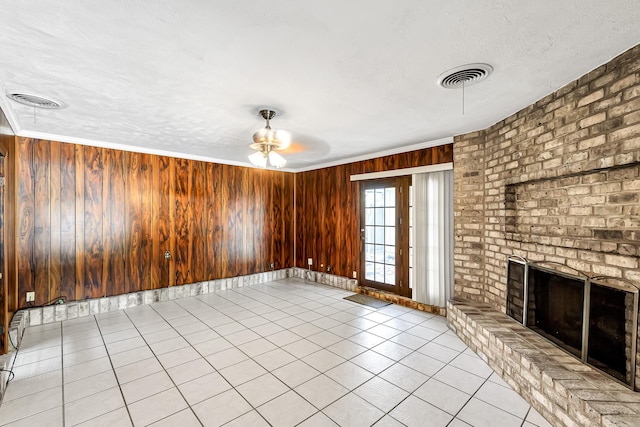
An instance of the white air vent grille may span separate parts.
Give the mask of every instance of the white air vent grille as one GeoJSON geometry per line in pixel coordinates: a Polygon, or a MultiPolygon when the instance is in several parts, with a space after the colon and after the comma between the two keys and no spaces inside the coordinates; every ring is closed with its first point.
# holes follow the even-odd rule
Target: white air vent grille
{"type": "Polygon", "coordinates": [[[491,66],[487,64],[478,63],[476,64],[470,64],[454,68],[442,74],[438,78],[437,83],[444,88],[451,89],[455,89],[472,85],[486,79],[493,70],[491,66]]]}
{"type": "Polygon", "coordinates": [[[38,95],[31,94],[25,93],[14,92],[12,93],[7,93],[7,97],[12,100],[21,104],[33,107],[47,109],[57,109],[64,108],[64,104],[54,99],[38,95]]]}

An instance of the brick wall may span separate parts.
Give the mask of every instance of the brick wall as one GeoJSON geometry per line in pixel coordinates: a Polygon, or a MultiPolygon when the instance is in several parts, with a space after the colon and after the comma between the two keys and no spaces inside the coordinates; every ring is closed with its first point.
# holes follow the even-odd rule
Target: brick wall
{"type": "Polygon", "coordinates": [[[606,275],[629,280],[640,286],[640,44],[575,81],[485,130],[454,138],[455,209],[455,296],[485,301],[504,312],[506,284],[506,256],[514,254],[535,261],[550,261],[564,264],[590,275],[606,275]]]}

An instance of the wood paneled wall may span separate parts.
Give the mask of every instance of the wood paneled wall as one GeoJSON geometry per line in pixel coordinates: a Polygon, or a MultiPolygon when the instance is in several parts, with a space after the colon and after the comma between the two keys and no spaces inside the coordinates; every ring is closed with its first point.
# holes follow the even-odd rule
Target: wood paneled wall
{"type": "Polygon", "coordinates": [[[441,146],[327,168],[304,172],[296,174],[296,263],[298,267],[307,268],[307,258],[313,258],[312,270],[321,271],[320,265],[324,264],[323,272],[329,264],[332,273],[340,276],[351,277],[353,271],[359,272],[360,256],[359,207],[360,202],[358,182],[350,182],[351,175],[415,167],[450,162],[453,160],[453,145],[449,144],[441,146]]]}
{"type": "Polygon", "coordinates": [[[78,300],[268,271],[272,261],[277,269],[293,266],[293,174],[225,165],[20,137],[18,141],[18,252],[19,306],[25,307],[25,292],[36,291],[36,305],[44,304],[62,295],[69,300],[78,300]],[[171,251],[171,260],[165,260],[164,252],[171,251]]]}
{"type": "Polygon", "coordinates": [[[3,275],[0,279],[0,324],[3,328],[0,341],[0,354],[4,354],[8,348],[8,325],[13,314],[17,309],[17,279],[16,236],[16,192],[17,194],[15,136],[3,111],[0,109],[0,154],[2,158],[0,162],[2,168],[0,176],[5,178],[4,187],[0,189],[0,195],[3,199],[0,203],[0,230],[2,234],[0,238],[0,271],[3,275]]]}

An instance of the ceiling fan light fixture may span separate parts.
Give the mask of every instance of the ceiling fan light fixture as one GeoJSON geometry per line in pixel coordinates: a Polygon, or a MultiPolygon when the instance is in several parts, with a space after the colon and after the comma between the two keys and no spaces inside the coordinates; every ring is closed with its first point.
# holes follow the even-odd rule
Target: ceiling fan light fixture
{"type": "Polygon", "coordinates": [[[266,168],[267,164],[267,156],[265,153],[261,152],[256,152],[248,156],[249,161],[255,166],[262,168],[266,168]]]}
{"type": "Polygon", "coordinates": [[[253,139],[254,143],[250,145],[250,148],[257,151],[248,157],[250,162],[254,165],[262,168],[266,168],[267,164],[277,168],[283,167],[287,161],[275,150],[283,150],[287,148],[291,145],[291,136],[289,132],[281,130],[273,130],[270,125],[270,121],[276,114],[274,110],[265,109],[258,112],[266,121],[266,127],[257,131],[253,135],[253,139]]]}
{"type": "Polygon", "coordinates": [[[270,151],[268,154],[269,163],[274,167],[279,168],[283,167],[286,163],[286,161],[281,155],[274,151],[270,151]]]}

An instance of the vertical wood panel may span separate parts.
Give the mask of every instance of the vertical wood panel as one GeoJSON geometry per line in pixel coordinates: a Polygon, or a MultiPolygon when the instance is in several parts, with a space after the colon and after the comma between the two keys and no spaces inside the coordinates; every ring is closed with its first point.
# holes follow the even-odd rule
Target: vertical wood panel
{"type": "Polygon", "coordinates": [[[204,280],[206,276],[204,267],[205,251],[204,245],[205,245],[204,217],[205,201],[205,171],[203,162],[192,162],[191,183],[189,211],[191,226],[191,251],[190,270],[192,274],[193,281],[197,281],[204,280]]]}
{"type": "Polygon", "coordinates": [[[189,283],[190,277],[190,265],[192,248],[191,243],[192,238],[190,231],[191,220],[189,204],[189,197],[192,163],[187,160],[181,159],[176,159],[175,188],[175,225],[176,241],[175,245],[176,285],[189,283]]]}
{"type": "Polygon", "coordinates": [[[76,300],[76,172],[75,147],[71,144],[60,144],[60,179],[61,183],[60,192],[60,261],[61,265],[60,280],[60,291],[63,296],[70,300],[76,300]]]}
{"type": "Polygon", "coordinates": [[[111,232],[110,228],[111,220],[111,207],[109,203],[111,198],[111,186],[110,182],[111,172],[111,168],[112,150],[108,149],[103,149],[102,174],[102,198],[104,205],[102,212],[102,241],[103,245],[102,262],[102,271],[99,296],[105,296],[112,284],[111,283],[109,272],[110,269],[112,249],[111,245],[113,241],[110,236],[111,232]]]}
{"type": "Polygon", "coordinates": [[[25,138],[19,138],[18,149],[18,258],[19,307],[26,306],[25,297],[26,292],[35,291],[34,264],[34,200],[35,184],[33,174],[33,155],[34,145],[33,140],[25,138]]]}
{"type": "Polygon", "coordinates": [[[76,283],[75,296],[76,300],[80,300],[85,298],[84,291],[84,281],[85,275],[84,258],[85,260],[84,251],[85,246],[84,231],[85,222],[84,217],[84,194],[85,196],[84,173],[85,166],[84,157],[84,146],[75,146],[75,168],[76,172],[75,177],[75,183],[76,233],[75,237],[76,251],[75,263],[76,267],[76,276],[75,285],[76,283]]]}
{"type": "Polygon", "coordinates": [[[133,292],[142,289],[141,272],[141,265],[142,259],[141,255],[142,235],[143,232],[141,224],[142,216],[142,199],[140,177],[140,153],[135,153],[125,152],[126,166],[126,214],[125,218],[126,230],[126,260],[125,265],[126,273],[125,292],[133,292]]]}
{"type": "Polygon", "coordinates": [[[152,228],[152,219],[154,198],[151,155],[147,154],[139,154],[140,203],[140,237],[141,237],[139,250],[140,254],[140,263],[139,267],[140,281],[140,287],[136,290],[147,290],[152,289],[151,278],[151,267],[153,262],[152,245],[152,235],[154,232],[152,228]]]}
{"type": "Polygon", "coordinates": [[[50,158],[49,162],[50,168],[50,182],[49,189],[50,211],[50,276],[48,294],[47,299],[50,301],[61,296],[61,276],[62,272],[61,263],[61,207],[60,203],[61,199],[61,166],[60,162],[61,154],[61,143],[50,141],[50,158]]]}
{"type": "Polygon", "coordinates": [[[216,232],[219,228],[217,222],[215,201],[216,203],[216,165],[212,163],[205,163],[205,203],[203,217],[204,225],[206,234],[204,243],[205,247],[204,259],[205,269],[205,276],[206,280],[213,280],[216,276],[216,253],[219,249],[216,245],[216,232]]]}
{"type": "Polygon", "coordinates": [[[103,286],[104,296],[121,294],[126,292],[127,274],[126,266],[127,250],[126,204],[125,152],[118,150],[110,150],[109,159],[109,173],[104,173],[109,185],[107,209],[109,213],[109,231],[108,235],[110,252],[108,266],[108,276],[107,283],[103,286]]]}
{"type": "Polygon", "coordinates": [[[103,250],[102,234],[103,198],[103,148],[85,146],[84,151],[84,159],[85,163],[84,170],[84,235],[84,298],[95,298],[102,296],[103,250]]]}
{"type": "Polygon", "coordinates": [[[50,156],[49,143],[43,143],[34,145],[34,178],[35,182],[34,205],[34,238],[35,298],[35,304],[40,305],[48,303],[49,289],[50,257],[50,241],[51,237],[50,220],[49,176],[50,168],[49,160],[50,156]]]}

